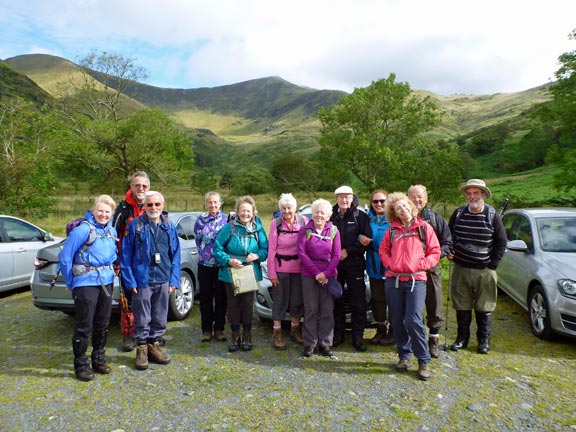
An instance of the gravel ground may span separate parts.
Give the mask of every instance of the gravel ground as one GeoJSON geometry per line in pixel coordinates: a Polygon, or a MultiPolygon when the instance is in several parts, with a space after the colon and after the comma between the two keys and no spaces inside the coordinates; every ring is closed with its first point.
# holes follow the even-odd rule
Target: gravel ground
{"type": "MultiPolygon", "coordinates": [[[[576,342],[568,339],[551,342],[540,341],[530,334],[524,312],[507,297],[501,296],[496,315],[492,351],[486,357],[475,353],[475,340],[469,349],[457,353],[442,352],[440,358],[432,361],[433,377],[427,383],[416,379],[416,366],[403,375],[394,371],[397,356],[393,347],[370,347],[367,353],[356,353],[348,343],[334,350],[338,361],[317,356],[307,359],[301,358],[301,347],[289,343],[287,351],[277,352],[271,348],[271,325],[255,322],[253,351],[229,354],[225,343],[200,344],[199,311],[197,304],[188,320],[169,323],[165,350],[173,357],[169,366],[152,365],[146,372],[133,369],[134,353],[120,352],[121,336],[117,323],[110,332],[107,355],[114,372],[86,384],[74,379],[70,344],[74,319],[61,313],[41,311],[32,306],[30,292],[20,292],[0,299],[0,325],[3,330],[0,354],[0,431],[257,431],[293,430],[348,431],[544,431],[576,431],[576,407],[574,400],[576,377],[576,342]]],[[[455,334],[454,314],[450,309],[448,339],[452,341],[455,334]]],[[[371,337],[375,330],[367,329],[365,337],[371,337]]]]}

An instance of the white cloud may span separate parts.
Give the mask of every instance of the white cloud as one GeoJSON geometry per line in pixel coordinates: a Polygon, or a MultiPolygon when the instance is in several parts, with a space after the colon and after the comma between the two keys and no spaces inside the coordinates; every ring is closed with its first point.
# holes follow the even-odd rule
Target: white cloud
{"type": "Polygon", "coordinates": [[[295,0],[288,2],[269,0],[111,0],[51,1],[29,0],[25,2],[0,2],[0,56],[4,58],[32,52],[58,53],[73,61],[93,48],[137,58],[139,63],[151,72],[150,84],[186,88],[229,84],[270,75],[280,76],[296,84],[319,88],[336,88],[349,91],[395,72],[398,80],[408,82],[412,87],[443,93],[489,93],[518,91],[546,83],[557,68],[556,60],[561,53],[574,49],[574,42],[568,40],[568,35],[575,26],[576,4],[573,0],[556,0],[545,4],[515,0],[489,0],[470,2],[451,0],[295,0]]]}

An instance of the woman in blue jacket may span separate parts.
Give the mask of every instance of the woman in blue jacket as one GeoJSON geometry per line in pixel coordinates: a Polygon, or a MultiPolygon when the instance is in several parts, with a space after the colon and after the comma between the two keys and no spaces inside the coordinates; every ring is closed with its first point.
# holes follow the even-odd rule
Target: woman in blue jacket
{"type": "Polygon", "coordinates": [[[116,230],[112,227],[111,219],[115,206],[114,200],[108,194],[97,197],[91,210],[87,210],[84,220],[70,232],[60,254],[60,267],[68,289],[72,290],[72,296],[74,300],[76,321],[72,344],[76,378],[82,381],[91,381],[94,377],[93,372],[104,374],[110,373],[111,369],[105,362],[105,349],[111,313],[114,272],[114,263],[116,259],[116,230]],[[90,334],[92,339],[91,370],[86,353],[90,334]]]}
{"type": "Polygon", "coordinates": [[[231,353],[240,350],[248,351],[252,349],[251,330],[254,295],[253,291],[242,293],[235,295],[229,270],[231,268],[241,268],[243,264],[252,263],[257,282],[262,280],[262,275],[260,263],[267,259],[268,249],[268,240],[260,219],[256,214],[255,202],[251,196],[243,196],[236,201],[236,217],[223,227],[218,234],[212,250],[214,258],[220,266],[219,273],[219,279],[225,283],[228,300],[228,319],[231,325],[232,341],[228,348],[231,353]],[[244,329],[240,338],[240,323],[244,329]]]}

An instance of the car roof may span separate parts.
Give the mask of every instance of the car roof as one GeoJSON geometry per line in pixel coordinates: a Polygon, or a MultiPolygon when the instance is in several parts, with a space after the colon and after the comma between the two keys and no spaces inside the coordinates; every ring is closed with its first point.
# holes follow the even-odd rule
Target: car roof
{"type": "Polygon", "coordinates": [[[168,217],[169,215],[170,219],[174,221],[179,219],[184,216],[189,215],[198,216],[202,214],[204,212],[198,211],[175,211],[173,212],[168,212],[168,217]]]}
{"type": "Polygon", "coordinates": [[[505,214],[514,213],[522,213],[535,218],[544,217],[576,217],[576,208],[522,208],[518,209],[513,209],[506,212],[505,214]]]}

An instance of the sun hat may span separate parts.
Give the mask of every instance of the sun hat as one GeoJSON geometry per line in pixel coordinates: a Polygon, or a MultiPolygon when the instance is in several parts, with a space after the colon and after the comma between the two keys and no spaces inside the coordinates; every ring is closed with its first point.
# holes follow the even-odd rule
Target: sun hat
{"type": "Polygon", "coordinates": [[[473,187],[481,189],[486,194],[486,198],[489,198],[491,196],[491,192],[489,188],[488,188],[483,180],[477,179],[471,179],[461,186],[459,190],[461,193],[465,193],[465,192],[468,188],[473,187]]]}
{"type": "Polygon", "coordinates": [[[337,188],[334,193],[335,195],[344,194],[353,194],[353,190],[351,187],[347,186],[341,186],[337,188]]]}

